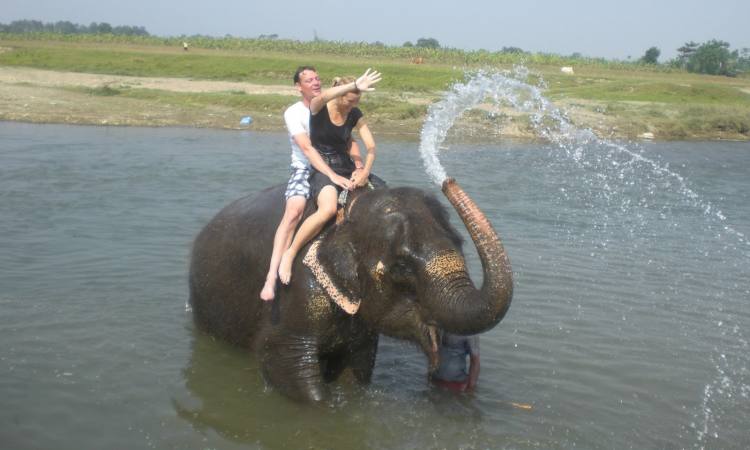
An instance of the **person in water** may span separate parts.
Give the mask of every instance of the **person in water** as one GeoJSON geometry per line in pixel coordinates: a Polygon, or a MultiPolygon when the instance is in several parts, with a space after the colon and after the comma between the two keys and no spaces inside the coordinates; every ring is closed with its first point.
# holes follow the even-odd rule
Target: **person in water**
{"type": "Polygon", "coordinates": [[[291,281],[292,264],[299,250],[311,239],[320,232],[326,223],[336,215],[339,193],[344,189],[348,190],[367,184],[375,157],[375,142],[358,106],[362,92],[375,90],[372,86],[381,80],[380,72],[368,70],[356,80],[349,78],[338,78],[334,80],[333,86],[310,101],[310,138],[312,145],[336,176],[345,177],[351,182],[349,186],[338,183],[331,175],[320,170],[314,163],[310,178],[311,191],[317,203],[317,210],[302,223],[291,244],[282,256],[279,268],[279,280],[286,285],[291,281]],[[356,167],[349,152],[353,129],[358,130],[367,150],[367,160],[362,168],[356,167]]]}
{"type": "Polygon", "coordinates": [[[439,354],[439,365],[436,371],[430,374],[430,380],[435,384],[444,388],[458,392],[471,391],[476,387],[480,369],[479,336],[463,336],[444,333],[441,339],[441,344],[439,354]],[[468,357],[468,371],[467,368],[467,355],[468,357]]]}
{"type": "MultiPolygon", "coordinates": [[[[272,255],[265,283],[260,294],[261,300],[270,301],[274,298],[280,260],[283,252],[290,246],[293,234],[303,214],[306,202],[310,194],[309,176],[311,163],[322,173],[327,174],[333,182],[344,189],[351,189],[352,181],[335,173],[312,146],[309,136],[310,104],[313,98],[321,94],[321,83],[316,69],[311,66],[300,66],[293,75],[293,83],[303,98],[287,109],[283,115],[288,132],[292,150],[291,157],[291,173],[285,193],[285,211],[275,233],[272,255]]],[[[357,143],[352,141],[349,153],[358,166],[363,167],[357,143]]]]}

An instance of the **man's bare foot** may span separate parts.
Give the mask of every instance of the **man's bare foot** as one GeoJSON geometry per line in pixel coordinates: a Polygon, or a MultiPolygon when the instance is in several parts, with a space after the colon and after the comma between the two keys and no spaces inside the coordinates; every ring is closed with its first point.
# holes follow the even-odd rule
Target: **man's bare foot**
{"type": "Polygon", "coordinates": [[[291,274],[292,264],[294,259],[294,255],[288,249],[283,253],[279,267],[279,279],[284,285],[289,284],[291,278],[291,274]]]}
{"type": "Polygon", "coordinates": [[[275,289],[276,279],[271,280],[267,279],[260,294],[260,298],[264,301],[270,301],[274,299],[275,295],[275,289]]]}

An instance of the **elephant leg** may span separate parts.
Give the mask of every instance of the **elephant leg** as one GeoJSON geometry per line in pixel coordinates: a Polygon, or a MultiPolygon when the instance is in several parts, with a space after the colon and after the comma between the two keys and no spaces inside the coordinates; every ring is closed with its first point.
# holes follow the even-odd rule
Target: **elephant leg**
{"type": "Polygon", "coordinates": [[[348,357],[338,354],[333,355],[328,355],[321,357],[321,364],[325,384],[337,380],[348,364],[348,357]]]}
{"type": "Polygon", "coordinates": [[[361,345],[351,353],[349,364],[356,379],[360,384],[369,384],[371,380],[376,358],[378,343],[378,334],[374,334],[366,338],[361,345]]]}
{"type": "Polygon", "coordinates": [[[336,353],[321,355],[321,363],[322,371],[325,383],[329,383],[338,379],[346,369],[350,369],[356,381],[362,384],[366,384],[370,382],[374,367],[378,340],[378,334],[373,335],[367,335],[364,340],[361,339],[344,350],[340,350],[336,353]]]}
{"type": "Polygon", "coordinates": [[[263,349],[262,368],[264,377],[269,384],[295,400],[317,402],[324,400],[327,396],[327,391],[323,382],[318,354],[318,347],[316,339],[310,336],[277,336],[268,337],[263,349]]]}

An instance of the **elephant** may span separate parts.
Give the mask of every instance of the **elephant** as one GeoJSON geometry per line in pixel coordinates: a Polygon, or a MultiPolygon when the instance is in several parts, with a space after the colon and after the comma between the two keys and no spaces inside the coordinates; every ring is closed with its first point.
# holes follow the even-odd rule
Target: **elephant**
{"type": "Polygon", "coordinates": [[[414,342],[426,354],[430,370],[437,368],[440,336],[443,332],[466,335],[481,333],[494,327],[506,315],[512,299],[513,283],[511,266],[501,240],[484,214],[452,177],[443,181],[442,190],[466,226],[482,262],[484,282],[478,290],[469,276],[462,248],[462,238],[450,224],[448,212],[435,196],[417,188],[405,187],[354,190],[338,218],[300,252],[293,264],[293,275],[289,284],[280,286],[272,303],[258,298],[269,263],[275,229],[283,212],[283,185],[238,199],[221,210],[194,239],[189,272],[189,293],[194,322],[199,330],[254,352],[259,358],[262,375],[271,386],[292,399],[312,403],[325,400],[330,394],[328,385],[348,369],[358,383],[367,384],[372,376],[380,334],[414,342]]]}

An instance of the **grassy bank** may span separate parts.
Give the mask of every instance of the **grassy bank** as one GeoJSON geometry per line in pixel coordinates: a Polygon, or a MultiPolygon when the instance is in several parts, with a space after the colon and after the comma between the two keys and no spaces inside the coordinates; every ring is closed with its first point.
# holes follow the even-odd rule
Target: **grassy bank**
{"type": "Polygon", "coordinates": [[[301,41],[282,39],[255,39],[231,37],[184,36],[174,37],[109,35],[105,34],[67,34],[39,33],[9,34],[0,33],[0,40],[33,41],[52,41],[80,45],[94,44],[107,46],[118,45],[149,47],[157,47],[182,48],[183,42],[189,42],[191,48],[233,51],[248,53],[281,53],[303,58],[309,55],[332,57],[347,57],[351,58],[409,62],[419,58],[435,63],[461,66],[466,65],[492,66],[518,64],[590,67],[603,67],[611,69],[623,68],[627,70],[670,71],[675,69],[665,66],[657,66],[632,62],[607,60],[603,58],[592,58],[579,55],[564,56],[550,53],[504,52],[492,52],[484,50],[464,50],[444,47],[436,48],[409,46],[388,46],[377,43],[353,42],[340,42],[320,40],[312,41],[301,41]]]}
{"type": "MultiPolygon", "coordinates": [[[[300,64],[314,64],[325,78],[340,74],[358,74],[367,66],[375,67],[385,75],[376,92],[366,98],[364,107],[371,120],[383,130],[418,132],[428,105],[436,100],[451,83],[464,77],[464,70],[482,68],[505,69],[520,61],[543,78],[548,86],[545,95],[565,109],[576,124],[592,128],[600,135],[633,138],[648,132],[660,139],[750,139],[750,79],[705,76],[632,64],[582,60],[574,67],[575,75],[561,74],[559,63],[571,64],[570,60],[534,58],[523,60],[523,54],[481,58],[471,53],[448,50],[397,50],[365,45],[360,52],[349,48],[337,49],[334,44],[305,47],[301,42],[295,47],[287,41],[265,41],[246,46],[240,45],[254,40],[238,40],[239,44],[216,48],[201,48],[193,42],[189,51],[184,52],[178,42],[158,38],[119,40],[114,39],[42,40],[0,35],[0,67],[24,67],[58,71],[142,77],[167,77],[289,86],[291,73],[300,64]]],[[[280,112],[296,98],[292,91],[282,95],[256,94],[239,91],[191,93],[104,84],[91,89],[72,86],[58,88],[116,105],[118,99],[142,103],[144,111],[151,105],[165,105],[199,114],[202,108],[221,108],[228,118],[249,114],[259,117],[258,126],[271,129],[282,127],[280,112]]],[[[530,131],[523,117],[507,113],[501,128],[514,135],[529,135],[530,131]]],[[[205,126],[189,120],[186,125],[205,126]]]]}

